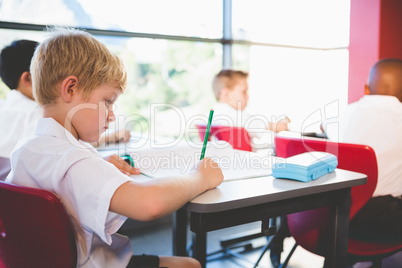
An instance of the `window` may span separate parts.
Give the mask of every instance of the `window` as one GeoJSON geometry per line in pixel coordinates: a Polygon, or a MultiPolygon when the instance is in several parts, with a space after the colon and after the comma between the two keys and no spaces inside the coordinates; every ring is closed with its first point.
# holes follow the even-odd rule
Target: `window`
{"type": "Polygon", "coordinates": [[[123,31],[142,33],[211,38],[220,38],[222,34],[222,2],[214,0],[193,1],[181,0],[171,0],[167,1],[159,0],[149,0],[145,1],[133,0],[54,0],[50,1],[46,0],[2,0],[0,3],[0,17],[2,21],[25,23],[29,24],[56,25],[123,31]]]}
{"type": "MultiPolygon", "coordinates": [[[[136,1],[130,0],[101,1],[96,0],[1,0],[0,5],[0,47],[22,38],[40,41],[44,38],[43,26],[54,24],[85,28],[103,42],[123,59],[127,68],[129,81],[127,90],[118,101],[118,113],[127,116],[134,123],[129,126],[136,131],[153,131],[157,136],[179,137],[190,128],[194,118],[206,118],[215,100],[212,93],[211,84],[213,77],[222,67],[223,58],[230,58],[232,68],[250,71],[250,93],[249,110],[267,116],[270,120],[285,113],[292,121],[297,131],[316,131],[325,106],[335,102],[339,105],[340,109],[347,104],[347,82],[350,0],[336,1],[306,0],[301,3],[296,0],[273,1],[263,0],[248,1],[244,0],[211,0],[203,1],[169,0],[136,1]],[[223,38],[223,29],[227,29],[224,7],[231,11],[231,33],[223,38]],[[224,45],[230,49],[223,49],[224,45]]],[[[4,98],[8,89],[0,83],[0,98],[4,98]]],[[[191,136],[197,139],[198,135],[191,136]]]]}
{"type": "Polygon", "coordinates": [[[257,0],[252,2],[245,0],[235,0],[233,4],[233,39],[238,41],[233,50],[233,68],[245,68],[250,71],[250,99],[248,107],[254,113],[261,114],[272,120],[286,114],[292,121],[294,130],[306,132],[313,131],[319,131],[319,124],[325,116],[325,107],[335,102],[339,109],[345,108],[347,101],[349,25],[350,5],[350,0],[338,1],[331,1],[309,0],[303,1],[291,0],[277,1],[257,0]]]}

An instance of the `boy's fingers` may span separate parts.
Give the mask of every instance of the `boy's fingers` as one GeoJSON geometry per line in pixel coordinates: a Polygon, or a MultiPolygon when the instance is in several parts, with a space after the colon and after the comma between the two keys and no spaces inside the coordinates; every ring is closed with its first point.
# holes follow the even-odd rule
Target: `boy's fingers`
{"type": "Polygon", "coordinates": [[[140,170],[137,168],[132,167],[131,165],[126,162],[123,158],[117,155],[111,155],[108,160],[108,162],[112,163],[114,165],[123,173],[127,175],[136,174],[140,174],[140,170]]]}
{"type": "Polygon", "coordinates": [[[124,171],[129,173],[130,174],[140,174],[140,170],[136,168],[130,167],[128,169],[124,169],[124,171]]]}

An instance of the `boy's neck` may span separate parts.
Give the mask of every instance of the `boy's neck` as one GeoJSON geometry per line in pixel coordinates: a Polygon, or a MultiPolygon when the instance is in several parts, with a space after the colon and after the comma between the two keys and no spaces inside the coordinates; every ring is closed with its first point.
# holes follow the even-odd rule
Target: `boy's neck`
{"type": "Polygon", "coordinates": [[[21,93],[26,97],[29,99],[33,100],[34,101],[33,95],[32,93],[32,89],[31,89],[24,87],[17,87],[15,90],[20,92],[21,93]]]}
{"type": "Polygon", "coordinates": [[[220,103],[225,104],[236,110],[240,110],[241,112],[241,106],[233,105],[230,104],[230,103],[222,101],[217,101],[220,103]]]}
{"type": "Polygon", "coordinates": [[[49,104],[44,106],[43,109],[43,117],[46,118],[51,118],[53,119],[62,126],[68,131],[78,140],[79,140],[78,135],[71,123],[71,120],[68,119],[68,113],[69,109],[63,105],[59,103],[57,104],[58,103],[54,104],[49,104]]]}

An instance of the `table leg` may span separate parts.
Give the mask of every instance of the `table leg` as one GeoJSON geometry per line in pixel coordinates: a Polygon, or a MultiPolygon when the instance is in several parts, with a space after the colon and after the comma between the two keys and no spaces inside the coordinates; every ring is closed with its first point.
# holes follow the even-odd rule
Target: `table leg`
{"type": "Polygon", "coordinates": [[[205,268],[206,266],[206,242],[207,236],[206,232],[198,232],[200,233],[195,233],[194,244],[193,257],[199,261],[201,265],[202,268],[205,268]]]}
{"type": "Polygon", "coordinates": [[[342,191],[337,195],[335,204],[330,206],[329,223],[330,230],[329,237],[329,245],[333,245],[333,247],[329,248],[328,255],[325,261],[325,267],[329,268],[330,267],[338,268],[343,267],[347,268],[347,256],[349,225],[350,202],[351,198],[350,193],[351,193],[350,188],[342,191]]]}
{"type": "Polygon", "coordinates": [[[178,209],[173,215],[173,255],[176,256],[187,256],[187,248],[186,250],[187,244],[187,211],[183,209],[178,209]]]}

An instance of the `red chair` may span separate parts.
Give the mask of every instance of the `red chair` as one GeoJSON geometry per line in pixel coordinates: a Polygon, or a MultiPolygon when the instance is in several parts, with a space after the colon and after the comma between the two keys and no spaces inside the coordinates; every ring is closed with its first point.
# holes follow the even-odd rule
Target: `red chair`
{"type": "MultiPolygon", "coordinates": [[[[218,140],[222,140],[228,142],[235,149],[247,151],[252,151],[251,140],[249,134],[245,128],[239,127],[221,126],[215,125],[211,125],[210,130],[210,135],[207,141],[211,141],[211,136],[215,136],[218,140]]],[[[199,124],[196,126],[199,132],[200,138],[203,142],[205,135],[207,126],[199,124]]]]}
{"type": "MultiPolygon", "coordinates": [[[[341,143],[332,142],[327,140],[306,138],[293,138],[277,136],[275,139],[276,151],[276,155],[280,157],[289,157],[301,153],[311,151],[320,151],[332,153],[338,157],[338,168],[344,169],[366,174],[367,176],[367,184],[353,187],[351,191],[351,198],[350,219],[352,219],[356,214],[366,203],[371,198],[377,184],[378,174],[377,161],[374,151],[371,147],[364,145],[341,143]]],[[[326,231],[328,224],[328,207],[287,215],[289,231],[296,241],[295,248],[298,244],[307,250],[325,257],[326,246],[326,231]]],[[[402,250],[402,244],[393,242],[382,243],[361,241],[355,239],[349,238],[348,249],[348,259],[350,263],[362,261],[374,261],[375,267],[381,267],[381,260],[402,250]]],[[[286,267],[289,256],[282,267],[286,267]]]]}
{"type": "Polygon", "coordinates": [[[11,169],[10,161],[9,158],[0,157],[0,181],[4,181],[11,169]]]}
{"type": "Polygon", "coordinates": [[[49,191],[6,183],[0,181],[0,267],[58,267],[69,268],[76,267],[77,263],[77,251],[72,224],[65,210],[58,197],[49,191]]]}

